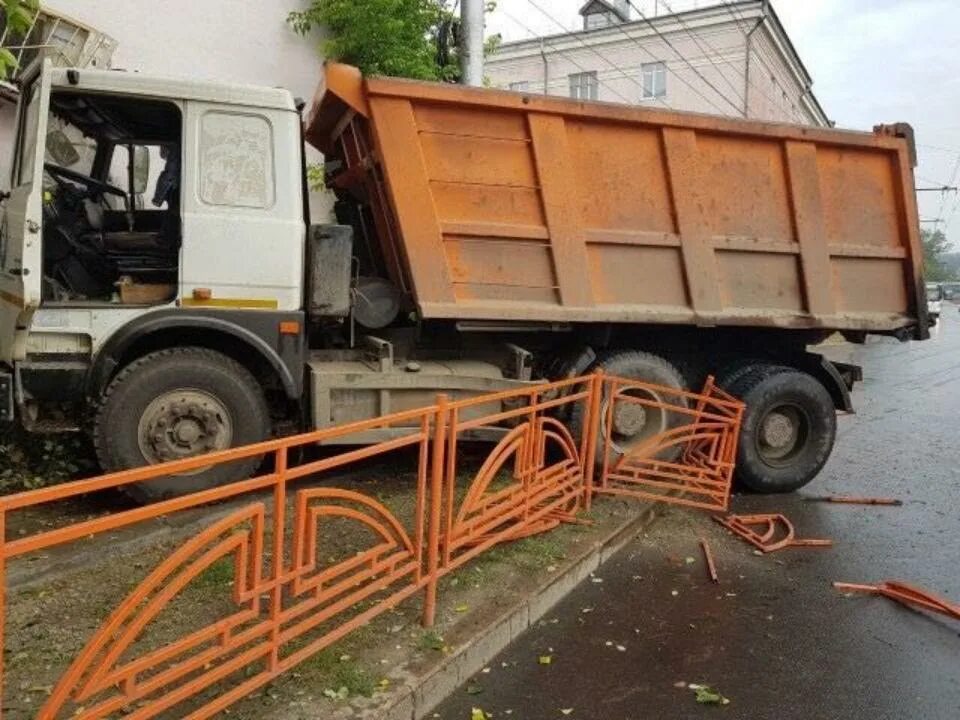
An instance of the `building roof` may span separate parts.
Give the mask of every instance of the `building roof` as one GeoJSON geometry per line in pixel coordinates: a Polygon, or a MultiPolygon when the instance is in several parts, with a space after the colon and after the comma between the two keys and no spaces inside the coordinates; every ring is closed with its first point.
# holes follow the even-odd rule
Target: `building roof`
{"type": "Polygon", "coordinates": [[[611,12],[617,15],[621,20],[625,22],[629,20],[629,15],[624,13],[623,10],[607,0],[589,0],[579,9],[579,14],[584,17],[595,12],[611,12]]]}

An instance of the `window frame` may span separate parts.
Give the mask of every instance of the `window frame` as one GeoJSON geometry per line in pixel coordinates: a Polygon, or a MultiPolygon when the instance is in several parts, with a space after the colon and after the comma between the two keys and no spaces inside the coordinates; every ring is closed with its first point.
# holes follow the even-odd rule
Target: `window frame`
{"type": "Polygon", "coordinates": [[[583,71],[576,73],[572,73],[568,75],[569,88],[570,98],[576,100],[583,100],[592,101],[599,100],[599,79],[597,71],[583,71]]]}
{"type": "Polygon", "coordinates": [[[667,97],[667,63],[664,61],[655,61],[641,64],[641,100],[658,100],[667,97]],[[659,75],[662,81],[660,88],[657,87],[657,79],[659,75]],[[649,86],[647,81],[648,73],[650,78],[649,86]]]}

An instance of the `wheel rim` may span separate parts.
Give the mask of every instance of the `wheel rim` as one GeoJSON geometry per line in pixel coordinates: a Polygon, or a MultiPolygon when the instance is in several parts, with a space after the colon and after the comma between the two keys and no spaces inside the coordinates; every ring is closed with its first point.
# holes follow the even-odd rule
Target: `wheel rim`
{"type": "MultiPolygon", "coordinates": [[[[154,464],[188,458],[201,454],[230,448],[233,437],[233,419],[223,402],[208,392],[195,389],[178,389],[160,395],[149,404],[141,416],[138,426],[138,443],[143,456],[150,464],[154,464]]],[[[205,471],[206,467],[179,474],[186,476],[199,474],[205,471]]]]}
{"type": "MultiPolygon", "coordinates": [[[[616,403],[613,409],[611,421],[612,428],[610,434],[612,448],[621,455],[626,454],[652,437],[667,430],[668,422],[667,414],[662,407],[652,407],[629,403],[616,403]]],[[[618,394],[638,398],[662,404],[665,400],[655,393],[644,388],[627,386],[621,389],[618,394]]],[[[607,436],[606,424],[609,413],[609,404],[611,400],[608,396],[604,401],[601,410],[602,425],[601,429],[603,437],[607,436]]]]}
{"type": "Polygon", "coordinates": [[[806,446],[810,433],[810,418],[805,409],[798,405],[790,403],[785,403],[770,408],[760,420],[755,438],[757,451],[762,460],[771,467],[783,467],[791,464],[806,446]]]}

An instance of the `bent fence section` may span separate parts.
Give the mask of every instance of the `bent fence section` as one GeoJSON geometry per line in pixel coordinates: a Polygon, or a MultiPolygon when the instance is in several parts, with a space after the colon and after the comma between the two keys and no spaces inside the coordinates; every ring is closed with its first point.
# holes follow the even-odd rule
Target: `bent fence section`
{"type": "Polygon", "coordinates": [[[683,393],[598,374],[462,400],[441,396],[429,407],[152,467],[137,469],[0,498],[0,614],[6,622],[6,568],[13,561],[210,503],[232,500],[229,510],[151,569],[86,642],[34,715],[39,718],[174,717],[208,718],[410,597],[421,595],[424,626],[434,622],[439,580],[495,545],[552,529],[589,507],[596,495],[615,494],[662,500],[725,511],[742,406],[709,383],[702,394],[683,393]],[[14,515],[90,493],[262,455],[266,471],[252,479],[23,536],[8,537],[7,522],[14,515]],[[415,504],[405,519],[369,494],[323,486],[298,489],[292,481],[318,476],[403,449],[397,461],[415,464],[415,504]],[[229,610],[218,619],[156,646],[143,646],[144,633],[194,580],[220,562],[230,563],[233,579],[229,610]],[[639,407],[664,418],[664,429],[626,452],[618,446],[614,418],[621,407],[639,407]],[[315,460],[301,460],[296,450],[375,428],[400,429],[390,440],[315,460]],[[325,554],[326,529],[335,521],[356,523],[370,540],[368,548],[337,561],[325,554]],[[464,476],[462,439],[479,427],[501,427],[502,436],[475,473],[464,476]],[[563,421],[577,414],[577,431],[563,421]]]}

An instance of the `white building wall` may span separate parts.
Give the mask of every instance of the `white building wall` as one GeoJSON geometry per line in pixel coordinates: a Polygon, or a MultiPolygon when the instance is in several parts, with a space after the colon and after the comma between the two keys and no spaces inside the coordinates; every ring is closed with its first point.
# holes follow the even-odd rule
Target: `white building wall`
{"type": "MultiPolygon", "coordinates": [[[[303,38],[294,33],[286,22],[289,11],[310,5],[308,0],[291,0],[282,3],[241,0],[165,0],[161,4],[137,0],[44,0],[45,8],[68,16],[108,34],[119,42],[111,65],[124,70],[285,88],[308,101],[312,98],[319,80],[322,66],[319,36],[303,38]]],[[[12,143],[13,109],[4,102],[0,112],[0,140],[3,144],[3,185],[7,184],[12,143]]],[[[311,204],[314,221],[324,221],[331,203],[326,195],[312,195],[311,204]]],[[[319,161],[320,156],[311,150],[307,161],[319,161]]]]}
{"type": "Polygon", "coordinates": [[[613,28],[546,37],[542,42],[535,40],[505,44],[487,63],[487,75],[494,86],[507,89],[514,83],[526,81],[528,93],[544,92],[544,54],[548,73],[547,94],[569,97],[569,75],[586,71],[598,72],[599,100],[706,113],[796,123],[823,124],[824,119],[801,100],[806,89],[765,25],[747,41],[747,32],[753,25],[749,19],[733,18],[727,13],[698,21],[690,18],[664,26],[659,36],[644,22],[633,22],[613,28]],[[642,64],[660,61],[667,63],[667,95],[661,100],[641,98],[642,64]],[[749,65],[751,87],[747,90],[748,44],[751,58],[749,65]]]}

